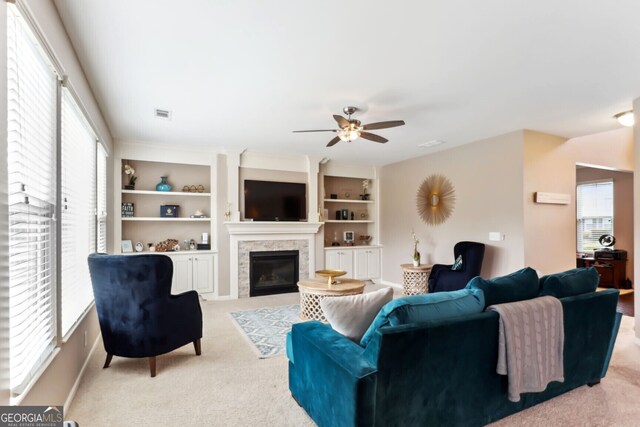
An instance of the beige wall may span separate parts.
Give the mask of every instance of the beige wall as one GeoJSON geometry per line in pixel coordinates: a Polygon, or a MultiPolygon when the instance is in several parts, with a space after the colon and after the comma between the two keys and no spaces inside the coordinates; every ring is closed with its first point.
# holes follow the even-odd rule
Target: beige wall
{"type": "Polygon", "coordinates": [[[575,268],[575,245],[576,237],[575,214],[575,193],[576,177],[575,168],[577,164],[597,166],[624,171],[632,171],[632,134],[629,129],[623,128],[612,131],[571,139],[566,141],[562,138],[531,131],[525,131],[523,168],[524,174],[524,222],[525,264],[535,268],[544,274],[575,268]],[[568,194],[571,202],[567,205],[534,204],[533,193],[537,191],[568,194]]]}
{"type": "Polygon", "coordinates": [[[567,139],[525,130],[523,163],[524,243],[525,265],[535,268],[541,275],[575,268],[575,236],[575,226],[567,227],[566,221],[558,221],[559,217],[574,218],[575,206],[573,202],[575,191],[575,164],[566,156],[558,155],[567,139]],[[569,205],[539,204],[534,203],[534,195],[536,191],[567,194],[571,196],[572,201],[569,205]]]}
{"type": "Polygon", "coordinates": [[[411,242],[410,231],[414,228],[421,241],[420,248],[425,263],[452,263],[452,247],[457,241],[470,240],[487,243],[487,253],[482,272],[482,276],[494,276],[504,274],[525,266],[531,266],[544,274],[575,268],[575,206],[576,164],[590,164],[623,171],[632,171],[632,134],[627,128],[569,140],[563,138],[527,130],[520,131],[383,167],[381,174],[381,234],[384,247],[383,266],[383,280],[401,284],[399,264],[410,261],[411,242]],[[441,173],[450,179],[456,189],[456,208],[450,219],[438,226],[426,226],[418,217],[415,205],[415,196],[418,186],[425,177],[434,173],[441,173]],[[534,204],[534,192],[568,193],[571,201],[568,205],[534,204]],[[507,237],[501,242],[487,241],[490,230],[502,233],[507,237]]]}
{"type": "Polygon", "coordinates": [[[628,260],[626,270],[627,277],[633,281],[634,273],[633,263],[634,253],[633,236],[634,232],[633,215],[633,173],[625,172],[619,172],[595,168],[585,167],[576,169],[576,180],[577,184],[593,181],[613,179],[614,183],[614,235],[616,238],[616,243],[615,248],[627,250],[628,254],[628,260]]]}
{"type": "Polygon", "coordinates": [[[522,167],[524,131],[517,131],[448,150],[381,167],[380,190],[381,242],[383,246],[383,281],[402,284],[400,264],[411,262],[412,246],[411,231],[415,230],[420,240],[419,250],[425,263],[453,263],[453,246],[459,241],[467,240],[481,242],[487,245],[482,275],[488,277],[505,274],[524,266],[523,236],[522,167]],[[415,195],[420,184],[428,176],[435,173],[445,175],[454,185],[456,193],[456,205],[452,216],[443,224],[436,226],[427,226],[419,217],[416,210],[415,195]],[[489,232],[500,232],[506,235],[505,241],[488,241],[489,232]]]}
{"type": "MultiPolygon", "coordinates": [[[[69,405],[68,397],[70,392],[77,384],[78,377],[100,333],[96,309],[92,307],[63,345],[59,348],[59,352],[48,366],[22,401],[20,405],[69,405]],[[88,339],[85,344],[85,332],[88,339]]],[[[97,352],[106,355],[100,342],[96,347],[97,352]]]]}

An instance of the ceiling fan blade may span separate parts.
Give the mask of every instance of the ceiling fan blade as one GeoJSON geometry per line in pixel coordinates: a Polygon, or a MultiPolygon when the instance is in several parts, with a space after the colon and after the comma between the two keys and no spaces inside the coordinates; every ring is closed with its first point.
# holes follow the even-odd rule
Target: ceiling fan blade
{"type": "Polygon", "coordinates": [[[336,137],[331,140],[327,145],[327,147],[330,147],[334,145],[341,140],[340,139],[337,135],[336,137]]]}
{"type": "Polygon", "coordinates": [[[366,132],[360,132],[360,137],[369,140],[380,143],[385,143],[389,140],[385,138],[377,135],[366,132]]]}
{"type": "Polygon", "coordinates": [[[350,124],[348,120],[343,117],[339,115],[333,115],[333,117],[336,121],[339,124],[340,128],[344,128],[348,126],[350,124]]]}
{"type": "Polygon", "coordinates": [[[369,130],[382,129],[395,127],[405,125],[405,122],[402,120],[396,120],[392,121],[388,121],[372,123],[364,125],[363,128],[365,130],[369,130]]]}
{"type": "Polygon", "coordinates": [[[324,130],[301,130],[291,131],[294,133],[299,133],[316,132],[338,132],[338,130],[336,129],[329,129],[331,130],[326,129],[324,130]]]}

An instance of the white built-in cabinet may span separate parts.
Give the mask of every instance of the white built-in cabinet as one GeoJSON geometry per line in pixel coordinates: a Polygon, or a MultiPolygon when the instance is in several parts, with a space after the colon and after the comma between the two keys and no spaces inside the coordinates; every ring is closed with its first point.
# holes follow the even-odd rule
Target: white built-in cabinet
{"type": "Polygon", "coordinates": [[[354,257],[353,254],[353,250],[345,249],[347,250],[328,250],[325,252],[326,256],[325,263],[325,268],[333,270],[342,270],[346,272],[345,277],[351,278],[355,277],[353,275],[354,270],[353,261],[354,257]]]}
{"type": "Polygon", "coordinates": [[[354,250],[354,276],[358,279],[372,279],[380,277],[380,248],[360,248],[354,250]]]}
{"type": "Polygon", "coordinates": [[[217,199],[216,195],[217,181],[216,167],[218,155],[214,152],[128,142],[119,142],[115,145],[113,158],[114,176],[114,194],[113,253],[122,253],[122,241],[130,241],[134,248],[139,241],[143,247],[143,251],[130,254],[164,254],[172,259],[174,271],[171,292],[175,294],[194,289],[199,293],[217,297],[217,249],[216,222],[217,199]],[[167,239],[176,239],[181,251],[171,252],[152,252],[149,247],[167,239]],[[125,163],[134,168],[137,180],[133,189],[125,188],[129,178],[123,172],[125,163]],[[189,240],[201,243],[203,233],[207,233],[210,249],[189,250],[189,240]],[[161,217],[162,205],[179,205],[177,217],[161,217]],[[156,190],[156,186],[161,180],[164,176],[172,187],[168,192],[156,190]],[[123,217],[122,214],[122,203],[133,204],[133,217],[123,217]],[[198,210],[205,217],[195,217],[198,210]]]}
{"type": "Polygon", "coordinates": [[[374,279],[380,277],[380,259],[381,251],[379,247],[341,247],[325,248],[325,269],[336,269],[348,272],[344,277],[353,278],[363,280],[374,279]]]}
{"type": "Polygon", "coordinates": [[[167,254],[172,258],[174,271],[171,292],[177,294],[190,290],[195,290],[201,293],[210,293],[214,291],[213,269],[214,261],[214,255],[209,253],[190,253],[188,254],[167,254]]]}

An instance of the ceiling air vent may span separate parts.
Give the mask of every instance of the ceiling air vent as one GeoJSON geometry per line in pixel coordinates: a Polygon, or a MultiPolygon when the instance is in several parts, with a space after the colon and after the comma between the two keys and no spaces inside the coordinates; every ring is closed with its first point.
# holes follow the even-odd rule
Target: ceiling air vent
{"type": "Polygon", "coordinates": [[[155,109],[155,117],[158,118],[167,120],[171,120],[171,112],[168,110],[159,109],[155,109]]]}

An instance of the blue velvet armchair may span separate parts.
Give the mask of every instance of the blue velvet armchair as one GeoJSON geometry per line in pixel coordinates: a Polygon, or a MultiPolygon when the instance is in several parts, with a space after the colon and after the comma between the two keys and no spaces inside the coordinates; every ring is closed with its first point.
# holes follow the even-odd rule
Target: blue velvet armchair
{"type": "Polygon", "coordinates": [[[156,356],[166,353],[192,342],[197,356],[201,354],[202,316],[197,291],[190,291],[177,295],[171,295],[173,264],[170,258],[164,255],[115,255],[93,254],[88,257],[89,267],[99,321],[105,350],[107,354],[104,368],[108,367],[113,356],[136,358],[149,358],[151,378],[156,376],[156,356]]]}
{"type": "Polygon", "coordinates": [[[461,270],[452,271],[452,265],[447,265],[437,264],[433,265],[428,282],[429,293],[438,292],[454,291],[464,288],[469,281],[474,277],[479,275],[481,270],[485,249],[485,244],[474,242],[464,241],[457,243],[454,247],[454,260],[461,254],[463,263],[461,270]]]}

